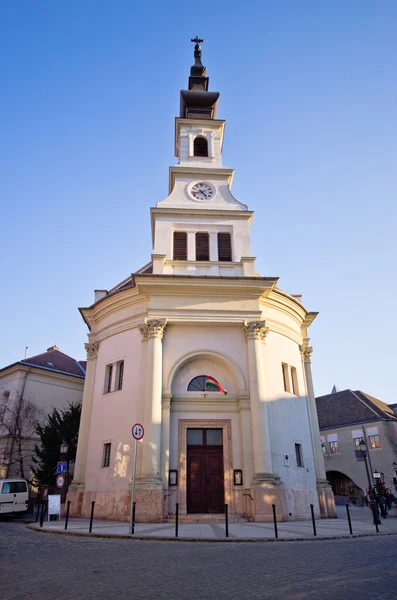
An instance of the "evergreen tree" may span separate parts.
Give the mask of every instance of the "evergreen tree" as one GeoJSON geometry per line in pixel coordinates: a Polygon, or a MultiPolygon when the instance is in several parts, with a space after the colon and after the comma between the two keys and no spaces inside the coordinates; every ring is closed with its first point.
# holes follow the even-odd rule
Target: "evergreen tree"
{"type": "Polygon", "coordinates": [[[51,487],[55,486],[57,463],[60,459],[60,445],[65,441],[68,445],[68,449],[67,454],[61,458],[67,461],[69,466],[69,480],[71,476],[70,469],[70,463],[75,461],[77,446],[81,409],[81,403],[70,403],[65,410],[59,410],[54,408],[43,423],[36,426],[36,432],[40,438],[40,444],[35,444],[35,452],[36,456],[33,457],[34,466],[32,468],[35,478],[35,485],[47,485],[51,487]]]}

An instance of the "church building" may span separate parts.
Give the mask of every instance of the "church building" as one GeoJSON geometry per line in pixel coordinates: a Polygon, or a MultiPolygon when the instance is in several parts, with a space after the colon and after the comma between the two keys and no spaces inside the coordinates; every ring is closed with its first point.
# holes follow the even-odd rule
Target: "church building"
{"type": "Polygon", "coordinates": [[[231,194],[234,170],[223,166],[222,155],[225,121],[217,118],[219,92],[209,91],[209,80],[201,60],[201,40],[196,37],[188,88],[180,92],[180,113],[174,124],[176,165],[169,168],[169,196],[150,209],[153,250],[150,262],[110,290],[96,290],[93,305],[79,309],[88,327],[87,364],[79,438],[73,482],[69,494],[72,514],[87,516],[93,500],[97,518],[129,520],[135,444],[130,430],[135,423],[143,424],[144,438],[137,444],[136,521],[162,522],[173,518],[177,502],[182,521],[220,520],[226,503],[231,520],[271,521],[273,503],[279,520],[310,518],[311,503],[317,517],[336,517],[332,491],[326,479],[312,379],[308,330],[317,313],[306,310],[299,298],[277,288],[278,278],[257,274],[250,241],[251,210],[231,194]]]}

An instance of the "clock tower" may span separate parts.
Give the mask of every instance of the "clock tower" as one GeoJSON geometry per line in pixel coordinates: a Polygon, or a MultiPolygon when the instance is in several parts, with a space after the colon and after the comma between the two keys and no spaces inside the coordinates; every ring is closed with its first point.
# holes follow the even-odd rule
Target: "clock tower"
{"type": "Polygon", "coordinates": [[[255,259],[251,257],[250,234],[250,225],[253,214],[231,194],[234,170],[223,166],[222,150],[225,127],[225,120],[216,119],[219,93],[208,91],[209,81],[201,61],[202,53],[200,44],[203,40],[196,37],[194,51],[195,62],[190,71],[188,90],[180,90],[180,115],[175,121],[175,153],[179,164],[170,168],[169,185],[169,196],[151,210],[154,252],[153,259],[153,270],[155,274],[231,276],[255,276],[255,259]]]}

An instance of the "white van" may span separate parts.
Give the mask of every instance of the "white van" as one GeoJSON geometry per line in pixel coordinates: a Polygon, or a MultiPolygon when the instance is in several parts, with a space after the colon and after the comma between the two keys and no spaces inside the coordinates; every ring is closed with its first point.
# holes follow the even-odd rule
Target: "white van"
{"type": "Polygon", "coordinates": [[[26,480],[22,479],[7,479],[3,480],[0,480],[0,515],[16,513],[22,514],[26,512],[28,505],[28,488],[26,480]]]}

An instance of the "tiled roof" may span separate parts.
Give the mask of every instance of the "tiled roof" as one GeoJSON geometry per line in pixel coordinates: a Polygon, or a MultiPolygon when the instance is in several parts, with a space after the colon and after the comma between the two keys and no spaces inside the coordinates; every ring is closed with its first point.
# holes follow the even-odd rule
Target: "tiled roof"
{"type": "Polygon", "coordinates": [[[21,364],[69,374],[83,378],[85,377],[86,361],[78,361],[62,352],[55,346],[50,348],[44,353],[24,359],[14,364],[21,364]]]}
{"type": "Polygon", "coordinates": [[[397,420],[391,407],[385,403],[365,393],[358,390],[354,391],[348,389],[316,398],[317,409],[320,429],[342,426],[383,419],[397,420]]]}

